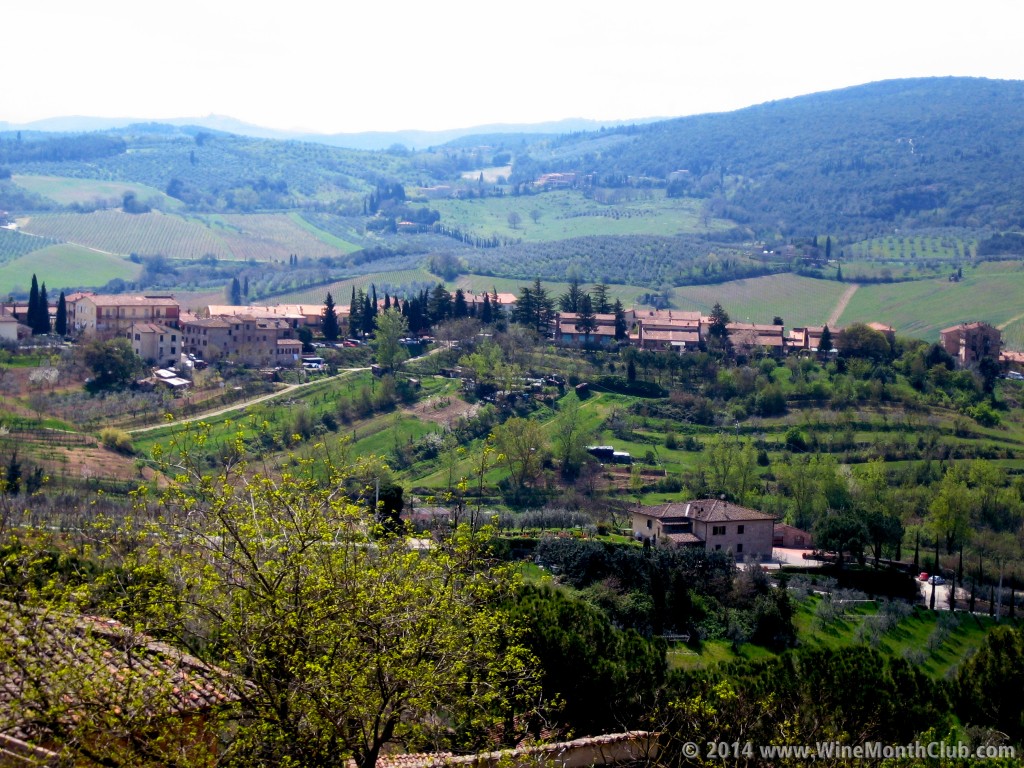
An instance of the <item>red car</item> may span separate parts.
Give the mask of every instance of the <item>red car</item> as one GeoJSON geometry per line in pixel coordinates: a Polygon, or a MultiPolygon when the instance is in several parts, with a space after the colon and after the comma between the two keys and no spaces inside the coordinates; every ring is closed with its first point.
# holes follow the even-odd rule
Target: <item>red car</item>
{"type": "Polygon", "coordinates": [[[919,580],[923,582],[927,582],[929,578],[929,574],[925,572],[921,572],[919,576],[919,580]]]}

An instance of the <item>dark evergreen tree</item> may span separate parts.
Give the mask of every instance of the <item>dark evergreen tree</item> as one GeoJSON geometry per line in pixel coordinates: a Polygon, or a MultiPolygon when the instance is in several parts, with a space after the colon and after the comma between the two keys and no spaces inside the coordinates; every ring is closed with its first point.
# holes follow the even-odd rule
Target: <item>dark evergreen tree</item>
{"type": "Polygon", "coordinates": [[[595,285],[592,295],[592,301],[594,312],[598,314],[608,314],[612,312],[612,305],[609,298],[608,291],[608,285],[602,283],[595,285]]]}
{"type": "Polygon", "coordinates": [[[432,326],[439,324],[452,315],[452,299],[450,294],[443,284],[438,283],[430,293],[427,308],[427,316],[429,321],[432,326]]]}
{"type": "Polygon", "coordinates": [[[627,339],[628,329],[626,316],[624,308],[620,300],[616,299],[613,306],[613,310],[615,317],[615,340],[620,341],[627,339]]]}
{"type": "Polygon", "coordinates": [[[339,322],[334,300],[330,292],[328,292],[325,299],[321,323],[321,330],[326,341],[336,341],[340,335],[340,331],[339,322]]]}
{"type": "Polygon", "coordinates": [[[51,330],[51,324],[49,310],[49,304],[46,286],[44,281],[41,286],[39,293],[35,327],[33,329],[33,334],[44,335],[49,334],[51,330]]]}
{"type": "Polygon", "coordinates": [[[55,318],[55,324],[54,329],[57,334],[61,336],[66,336],[68,332],[67,321],[67,308],[65,295],[62,290],[59,295],[55,318]]]}
{"type": "Polygon", "coordinates": [[[348,326],[348,335],[351,337],[357,337],[361,329],[361,323],[359,315],[362,304],[362,300],[357,295],[355,286],[352,287],[349,309],[348,326]]]}
{"type": "Polygon", "coordinates": [[[585,339],[597,330],[598,324],[592,306],[592,301],[589,294],[583,294],[579,303],[578,315],[575,327],[578,332],[584,335],[585,339]]]}
{"type": "Polygon", "coordinates": [[[26,318],[26,325],[35,333],[38,322],[39,292],[39,288],[36,275],[34,273],[31,280],[31,286],[29,296],[26,318]]]}
{"type": "Polygon", "coordinates": [[[716,350],[724,352],[728,352],[730,347],[729,338],[729,334],[727,326],[730,321],[729,316],[720,303],[716,302],[712,309],[710,316],[710,322],[708,330],[708,346],[716,350]]]}
{"type": "Polygon", "coordinates": [[[489,326],[493,321],[493,317],[491,309],[490,297],[485,292],[483,299],[479,316],[482,323],[489,326]]]}
{"type": "Polygon", "coordinates": [[[244,277],[243,290],[244,297],[248,297],[250,293],[249,281],[249,277],[247,275],[244,277]]]}
{"type": "Polygon", "coordinates": [[[468,306],[464,292],[461,288],[456,290],[452,305],[452,318],[460,318],[467,317],[469,314],[468,306]]]}
{"type": "Polygon", "coordinates": [[[4,481],[4,492],[8,495],[16,495],[20,492],[22,472],[21,465],[17,458],[17,453],[15,449],[12,453],[6,469],[4,481]]]}
{"type": "Polygon", "coordinates": [[[237,277],[233,277],[230,284],[228,297],[231,304],[237,306],[242,304],[242,292],[241,285],[237,277]]]}
{"type": "Polygon", "coordinates": [[[561,311],[565,312],[578,313],[580,310],[580,306],[584,293],[580,287],[579,281],[575,279],[570,283],[569,291],[560,297],[559,300],[561,311]]]}
{"type": "Polygon", "coordinates": [[[375,326],[375,313],[373,309],[372,301],[370,296],[364,294],[362,308],[360,315],[361,329],[364,335],[369,335],[373,333],[375,326]]]}
{"type": "Polygon", "coordinates": [[[500,328],[504,328],[505,320],[505,313],[501,304],[495,287],[492,286],[491,303],[491,309],[493,324],[500,328]]]}
{"type": "Polygon", "coordinates": [[[824,325],[818,347],[818,352],[824,355],[830,353],[834,347],[831,332],[827,325],[824,325]]]}
{"type": "Polygon", "coordinates": [[[392,305],[391,299],[389,294],[386,290],[385,297],[383,307],[384,311],[391,309],[392,305]]]}

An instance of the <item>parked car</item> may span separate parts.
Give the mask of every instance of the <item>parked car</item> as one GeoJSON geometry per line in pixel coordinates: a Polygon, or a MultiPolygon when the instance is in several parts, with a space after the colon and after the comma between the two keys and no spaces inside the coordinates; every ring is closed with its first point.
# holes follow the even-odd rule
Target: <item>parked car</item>
{"type": "Polygon", "coordinates": [[[944,578],[938,575],[933,575],[928,579],[928,583],[935,585],[942,585],[946,583],[944,578]]]}
{"type": "Polygon", "coordinates": [[[918,579],[923,582],[927,582],[929,578],[929,574],[927,572],[923,572],[919,575],[918,579]]]}

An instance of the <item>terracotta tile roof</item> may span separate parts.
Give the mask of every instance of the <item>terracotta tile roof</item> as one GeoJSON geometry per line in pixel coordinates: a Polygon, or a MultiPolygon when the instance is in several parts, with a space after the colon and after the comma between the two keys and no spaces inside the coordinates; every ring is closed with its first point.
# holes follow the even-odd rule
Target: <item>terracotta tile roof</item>
{"type": "MultiPolygon", "coordinates": [[[[63,681],[63,670],[74,668],[94,682],[110,686],[110,699],[115,703],[120,695],[117,686],[127,686],[124,695],[138,697],[128,689],[137,688],[141,679],[153,680],[152,695],[143,697],[160,710],[155,715],[175,715],[207,709],[236,699],[226,677],[227,673],[167,644],[135,631],[116,621],[93,616],[71,616],[0,603],[0,645],[21,648],[16,664],[0,656],[0,712],[15,712],[26,687],[43,684],[50,669],[63,681]],[[41,668],[39,679],[24,678],[22,669],[41,668]]],[[[12,722],[0,716],[0,736],[33,741],[36,734],[28,722],[12,722]]],[[[59,692],[67,700],[74,692],[74,685],[59,692]]],[[[74,717],[74,701],[69,701],[70,716],[74,717]]]]}
{"type": "Polygon", "coordinates": [[[154,333],[161,334],[180,333],[176,329],[172,329],[162,325],[153,323],[133,323],[130,327],[131,330],[143,333],[154,333]]]}
{"type": "Polygon", "coordinates": [[[663,520],[698,520],[702,522],[723,522],[759,520],[774,520],[773,515],[748,508],[729,502],[717,499],[702,499],[685,502],[677,502],[656,506],[637,506],[634,511],[645,516],[663,520]]]}
{"type": "Polygon", "coordinates": [[[127,295],[91,295],[84,298],[101,307],[138,306],[168,306],[179,307],[179,302],[170,296],[149,296],[127,295]]]}
{"type": "Polygon", "coordinates": [[[703,545],[705,542],[693,533],[671,533],[664,536],[675,544],[678,545],[703,545]]]}
{"type": "MultiPolygon", "coordinates": [[[[657,735],[646,731],[631,731],[621,733],[581,738],[569,741],[529,746],[473,755],[456,756],[449,752],[439,753],[397,754],[379,757],[376,768],[441,768],[451,766],[465,766],[469,768],[486,768],[500,765],[515,768],[526,765],[604,765],[616,763],[637,761],[657,753],[657,735]]],[[[345,768],[354,768],[354,761],[345,761],[345,768]]]]}

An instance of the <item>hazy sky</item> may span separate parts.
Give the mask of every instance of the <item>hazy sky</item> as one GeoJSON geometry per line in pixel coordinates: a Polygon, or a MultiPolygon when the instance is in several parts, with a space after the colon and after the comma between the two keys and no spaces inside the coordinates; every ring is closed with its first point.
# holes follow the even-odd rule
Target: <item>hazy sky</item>
{"type": "Polygon", "coordinates": [[[17,0],[3,12],[0,90],[0,120],[19,122],[64,115],[159,118],[225,115],[268,127],[326,132],[459,128],[498,122],[522,123],[578,117],[608,120],[725,111],[771,100],[891,78],[952,75],[1024,80],[1024,57],[1018,48],[1024,13],[1021,0],[714,0],[697,4],[691,0],[520,0],[504,3],[456,0],[245,0],[130,0],[17,0]]]}

